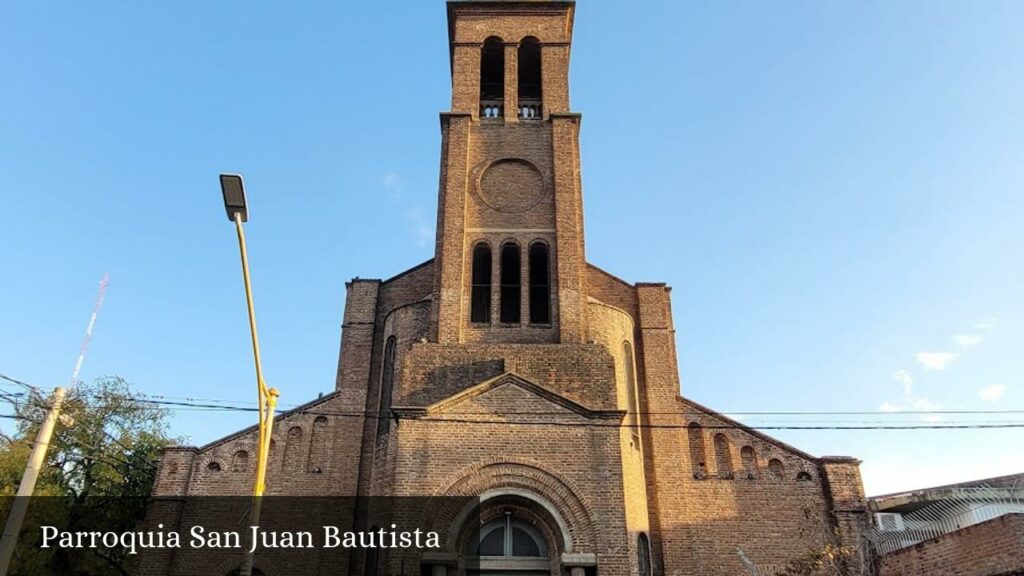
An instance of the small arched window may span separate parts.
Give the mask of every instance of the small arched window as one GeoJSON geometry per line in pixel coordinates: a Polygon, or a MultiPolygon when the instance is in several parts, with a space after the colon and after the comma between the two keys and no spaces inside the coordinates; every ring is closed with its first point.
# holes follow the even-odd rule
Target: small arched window
{"type": "Polygon", "coordinates": [[[519,246],[512,241],[503,245],[501,249],[500,260],[501,267],[500,274],[500,318],[503,323],[520,323],[521,277],[520,265],[521,261],[519,246]]]}
{"type": "Polygon", "coordinates": [[[748,479],[756,479],[757,473],[756,455],[754,449],[750,446],[744,446],[741,450],[741,458],[745,474],[748,479]]]}
{"type": "Polygon", "coordinates": [[[221,467],[220,463],[215,461],[210,461],[207,466],[207,470],[211,472],[219,472],[221,471],[221,467]]]}
{"type": "Polygon", "coordinates": [[[797,474],[796,479],[799,482],[811,482],[812,478],[811,474],[805,471],[802,471],[797,474]]]}
{"type": "Polygon", "coordinates": [[[535,557],[546,557],[548,553],[546,542],[539,532],[531,525],[508,513],[485,524],[468,542],[467,553],[472,556],[535,557]]]}
{"type": "Polygon", "coordinates": [[[772,479],[779,480],[784,479],[784,467],[782,462],[778,459],[770,459],[768,466],[769,473],[772,479]]]}
{"type": "Polygon", "coordinates": [[[731,456],[731,447],[729,442],[724,434],[720,433],[715,435],[714,442],[718,475],[721,478],[732,478],[733,474],[731,456]]]}
{"type": "Polygon", "coordinates": [[[490,323],[491,291],[491,250],[488,244],[482,242],[474,246],[472,264],[471,311],[470,315],[472,323],[490,323]]]}
{"type": "Polygon", "coordinates": [[[391,410],[391,406],[393,391],[393,383],[395,364],[395,358],[396,338],[393,336],[388,338],[385,346],[384,361],[382,368],[381,381],[381,388],[378,413],[377,432],[378,436],[383,435],[388,433],[390,428],[391,410]]]}
{"type": "Polygon", "coordinates": [[[233,455],[232,462],[232,472],[247,472],[249,455],[247,451],[243,450],[239,450],[233,455]]]}
{"type": "Polygon", "coordinates": [[[518,51],[518,85],[519,117],[526,119],[541,118],[542,83],[541,50],[539,41],[533,37],[522,38],[518,51]]]}
{"type": "Polygon", "coordinates": [[[551,323],[550,304],[550,267],[548,246],[542,242],[534,242],[529,249],[529,297],[530,319],[531,324],[547,324],[551,323]]]}
{"type": "Polygon", "coordinates": [[[639,409],[637,387],[635,375],[633,350],[631,344],[627,341],[623,341],[623,349],[627,403],[627,407],[626,422],[630,429],[635,439],[634,445],[639,447],[640,428],[639,409]]]}
{"type": "Polygon", "coordinates": [[[504,78],[505,74],[504,55],[504,44],[502,39],[492,36],[485,40],[482,48],[480,70],[480,93],[481,115],[486,118],[498,118],[502,116],[502,109],[504,97],[504,78]]]}
{"type": "Polygon", "coordinates": [[[687,427],[691,463],[694,478],[700,480],[707,478],[706,463],[706,456],[703,429],[699,423],[695,422],[691,422],[687,427]]]}
{"type": "Polygon", "coordinates": [[[651,555],[650,544],[647,535],[641,532],[638,537],[637,547],[638,561],[638,572],[639,576],[652,576],[651,564],[651,555]]]}

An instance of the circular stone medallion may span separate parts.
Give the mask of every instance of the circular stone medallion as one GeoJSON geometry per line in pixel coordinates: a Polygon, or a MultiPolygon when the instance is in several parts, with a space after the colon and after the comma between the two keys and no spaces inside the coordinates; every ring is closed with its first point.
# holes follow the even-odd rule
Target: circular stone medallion
{"type": "Polygon", "coordinates": [[[516,159],[503,159],[494,162],[487,167],[480,178],[479,195],[488,206],[500,212],[523,212],[535,206],[541,199],[544,193],[544,180],[538,169],[532,164],[524,160],[516,159]]]}

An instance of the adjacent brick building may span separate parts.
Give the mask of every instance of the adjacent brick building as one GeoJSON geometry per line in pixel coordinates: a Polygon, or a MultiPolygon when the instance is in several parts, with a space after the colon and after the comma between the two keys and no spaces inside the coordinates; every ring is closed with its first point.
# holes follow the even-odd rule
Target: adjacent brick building
{"type": "MultiPolygon", "coordinates": [[[[516,570],[519,574],[614,575],[746,575],[737,548],[766,574],[836,538],[855,546],[867,512],[856,459],[837,457],[816,458],[680,396],[670,289],[663,283],[628,283],[588,262],[585,255],[579,144],[581,116],[570,107],[568,73],[575,4],[569,1],[477,1],[448,2],[452,89],[452,109],[440,115],[442,145],[435,257],[387,280],[356,279],[348,283],[336,391],[277,418],[268,479],[270,495],[479,495],[484,526],[454,526],[444,549],[406,573],[464,574],[470,558],[481,570],[516,570]]],[[[161,462],[155,492],[165,496],[247,494],[255,461],[255,429],[247,429],[200,448],[168,449],[161,462]]],[[[264,574],[287,572],[266,556],[256,559],[264,574]]],[[[334,573],[362,570],[363,566],[335,567],[334,573]]],[[[165,572],[177,573],[170,559],[165,572]]]]}
{"type": "Polygon", "coordinates": [[[924,541],[884,556],[880,559],[878,573],[882,576],[1024,576],[1024,514],[1013,513],[1004,515],[924,541]]]}

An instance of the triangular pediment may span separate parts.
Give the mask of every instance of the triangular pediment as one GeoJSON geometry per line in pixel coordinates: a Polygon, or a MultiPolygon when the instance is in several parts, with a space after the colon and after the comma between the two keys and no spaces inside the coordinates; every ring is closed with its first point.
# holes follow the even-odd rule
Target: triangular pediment
{"type": "Polygon", "coordinates": [[[563,410],[566,415],[575,414],[588,419],[621,419],[625,412],[618,410],[592,410],[551,390],[512,372],[506,372],[465,389],[426,407],[408,407],[392,406],[393,410],[401,414],[412,416],[419,415],[437,415],[459,413],[465,414],[469,410],[476,411],[489,400],[502,404],[514,405],[520,408],[521,415],[556,415],[563,410]],[[532,412],[529,408],[541,406],[545,409],[532,412]]]}

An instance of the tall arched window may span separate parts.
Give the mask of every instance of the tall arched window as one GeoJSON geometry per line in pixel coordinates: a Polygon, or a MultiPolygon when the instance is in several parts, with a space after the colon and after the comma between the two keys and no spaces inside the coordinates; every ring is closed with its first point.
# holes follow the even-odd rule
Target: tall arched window
{"type": "Polygon", "coordinates": [[[282,465],[282,469],[290,472],[301,471],[302,467],[302,459],[303,453],[302,449],[303,439],[303,429],[298,426],[294,426],[288,429],[285,445],[285,451],[282,465]]]}
{"type": "Polygon", "coordinates": [[[521,276],[520,267],[521,258],[519,246],[512,241],[502,246],[500,256],[500,320],[504,323],[520,323],[521,276]]]}
{"type": "Polygon", "coordinates": [[[650,544],[647,535],[641,532],[638,536],[637,550],[638,558],[638,570],[639,576],[652,576],[651,563],[651,555],[650,544]]]}
{"type": "Polygon", "coordinates": [[[490,246],[482,242],[474,246],[472,262],[471,311],[471,322],[478,323],[490,323],[491,292],[491,251],[490,246]]]}
{"type": "Polygon", "coordinates": [[[784,478],[784,466],[781,460],[777,459],[770,459],[768,466],[769,474],[771,478],[776,480],[780,480],[784,478]]]}
{"type": "Polygon", "coordinates": [[[550,304],[550,270],[548,246],[542,242],[534,242],[529,249],[529,295],[530,323],[535,324],[547,324],[551,323],[550,304]]]}
{"type": "Polygon", "coordinates": [[[388,338],[385,347],[384,360],[382,368],[381,381],[381,389],[378,413],[377,432],[378,436],[388,433],[390,425],[395,357],[396,340],[393,336],[388,338]]]}
{"type": "Polygon", "coordinates": [[[731,455],[731,447],[729,441],[723,433],[715,434],[714,441],[717,471],[720,478],[733,478],[733,473],[731,455]]]}
{"type": "Polygon", "coordinates": [[[518,117],[526,119],[541,118],[542,83],[541,48],[538,40],[533,37],[522,38],[518,51],[518,100],[519,104],[518,117]]]}
{"type": "Polygon", "coordinates": [[[502,39],[492,36],[485,40],[482,48],[480,73],[480,94],[481,116],[485,118],[498,118],[502,116],[502,109],[504,97],[504,78],[505,74],[504,57],[504,44],[502,39]]]}
{"type": "Polygon", "coordinates": [[[633,350],[631,344],[627,341],[623,342],[625,373],[625,381],[627,396],[627,407],[626,422],[629,427],[636,441],[634,445],[638,447],[640,434],[639,425],[639,409],[637,389],[634,366],[633,350]]]}
{"type": "Polygon", "coordinates": [[[327,431],[328,421],[327,417],[320,415],[314,421],[312,427],[309,457],[307,468],[307,472],[314,473],[322,473],[326,463],[329,449],[328,442],[328,435],[327,431]]]}
{"type": "Polygon", "coordinates": [[[741,458],[745,474],[748,479],[756,479],[757,475],[757,467],[755,451],[751,446],[744,446],[741,450],[741,458]]]}
{"type": "Polygon", "coordinates": [[[691,422],[687,428],[691,462],[693,474],[695,479],[704,479],[707,477],[706,466],[706,456],[703,429],[699,423],[695,422],[691,422]]]}

